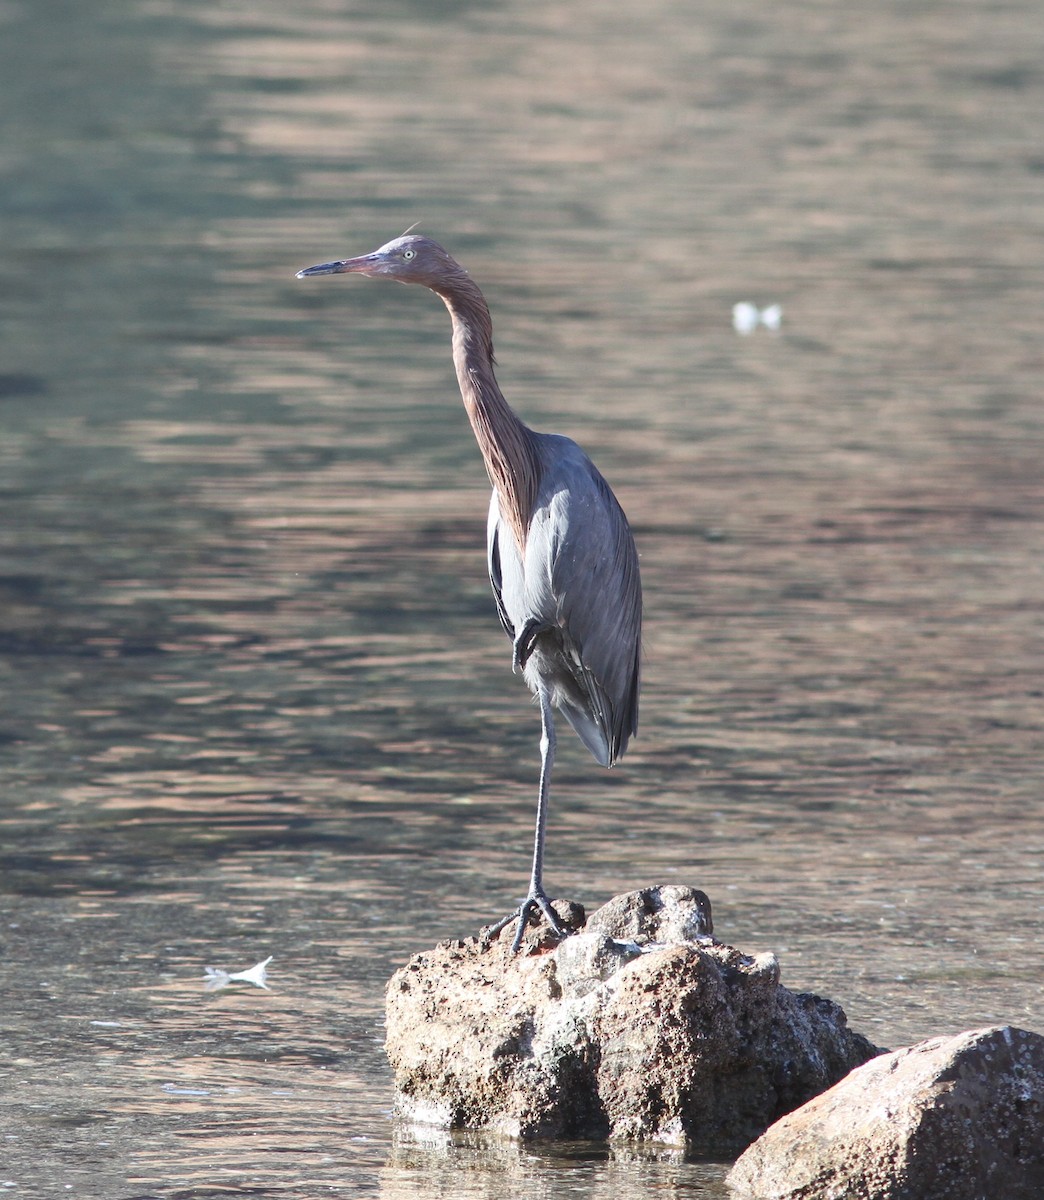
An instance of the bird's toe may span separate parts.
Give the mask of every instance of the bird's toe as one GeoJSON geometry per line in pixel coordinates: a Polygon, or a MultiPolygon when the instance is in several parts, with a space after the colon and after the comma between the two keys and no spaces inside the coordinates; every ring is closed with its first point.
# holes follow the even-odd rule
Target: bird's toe
{"type": "Polygon", "coordinates": [[[581,905],[566,901],[553,902],[543,893],[529,896],[520,907],[498,921],[484,928],[480,936],[483,943],[488,944],[497,939],[502,931],[514,922],[517,922],[511,948],[512,955],[519,951],[527,929],[535,923],[539,913],[544,917],[546,928],[542,929],[534,944],[549,947],[573,933],[583,925],[586,916],[581,905]],[[556,912],[555,903],[560,907],[556,912]]]}

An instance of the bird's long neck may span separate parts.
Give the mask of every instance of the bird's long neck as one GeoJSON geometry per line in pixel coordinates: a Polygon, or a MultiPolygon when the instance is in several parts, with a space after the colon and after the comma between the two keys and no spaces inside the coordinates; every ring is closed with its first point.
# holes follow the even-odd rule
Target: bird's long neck
{"type": "Polygon", "coordinates": [[[468,275],[464,271],[450,286],[436,289],[451,314],[453,358],[463,402],[482,455],[490,481],[497,494],[502,516],[513,530],[520,552],[524,552],[527,532],[538,489],[539,467],[534,435],[509,406],[495,378],[491,318],[482,293],[468,275]]]}

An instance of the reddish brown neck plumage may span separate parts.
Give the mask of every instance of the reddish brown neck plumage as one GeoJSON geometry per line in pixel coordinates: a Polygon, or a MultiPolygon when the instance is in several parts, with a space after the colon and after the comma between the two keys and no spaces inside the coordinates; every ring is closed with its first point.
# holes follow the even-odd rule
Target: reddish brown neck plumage
{"type": "Polygon", "coordinates": [[[493,487],[497,493],[502,516],[511,527],[521,553],[525,550],[526,535],[537,492],[539,469],[533,434],[508,405],[495,379],[491,320],[487,306],[479,288],[464,271],[450,283],[440,283],[435,289],[445,302],[451,316],[453,358],[463,401],[493,487]]]}

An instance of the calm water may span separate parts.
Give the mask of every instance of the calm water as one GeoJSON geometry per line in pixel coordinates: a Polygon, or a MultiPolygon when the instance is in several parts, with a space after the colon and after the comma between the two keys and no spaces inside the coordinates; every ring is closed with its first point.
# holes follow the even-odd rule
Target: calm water
{"type": "Polygon", "coordinates": [[[4,0],[0,5],[0,314],[0,687],[0,1029],[0,1184],[14,1195],[508,1197],[720,1195],[723,1167],[596,1145],[534,1148],[394,1128],[381,1028],[383,982],[412,952],[504,913],[525,886],[539,723],[509,665],[483,574],[486,484],[450,373],[446,313],[430,294],[348,279],[294,281],[298,267],[372,248],[416,221],[464,258],[491,298],[505,391],[530,423],[577,436],[609,475],[636,528],[648,601],[642,738],[610,776],[563,736],[549,843],[548,884],[590,906],[631,887],[680,881],[709,891],[720,936],[750,950],[779,952],[786,983],[840,1000],[854,1026],[885,1046],[1000,1020],[1044,1028],[1041,760],[1044,747],[1044,339],[1043,12],[1033,0],[883,4],[857,15],[827,0],[787,4],[414,3],[4,0]],[[783,304],[783,332],[738,338],[729,321],[734,301],[783,304]],[[270,989],[201,990],[205,965],[240,970],[271,954],[270,989]]]}

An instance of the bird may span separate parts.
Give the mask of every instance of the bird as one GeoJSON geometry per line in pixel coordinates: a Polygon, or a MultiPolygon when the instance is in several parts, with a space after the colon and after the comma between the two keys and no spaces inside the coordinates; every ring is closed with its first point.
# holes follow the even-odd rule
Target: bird
{"type": "Polygon", "coordinates": [[[518,908],[482,931],[486,943],[517,919],[511,954],[518,954],[525,929],[542,915],[558,939],[569,935],[544,889],[543,870],[551,775],[557,745],[553,709],[558,709],[600,766],[612,768],[637,732],[641,665],[642,590],[637,549],[627,518],[608,483],[582,449],[569,437],[531,430],[508,404],[496,380],[491,317],[485,298],[470,274],[437,242],[409,231],[370,253],[311,266],[296,273],[298,278],[346,273],[426,287],[441,298],[450,314],[452,356],[462,400],[492,487],[487,523],[487,567],[499,619],[512,644],[512,670],[523,677],[539,705],[541,721],[539,786],[531,872],[527,895],[518,908]]]}

